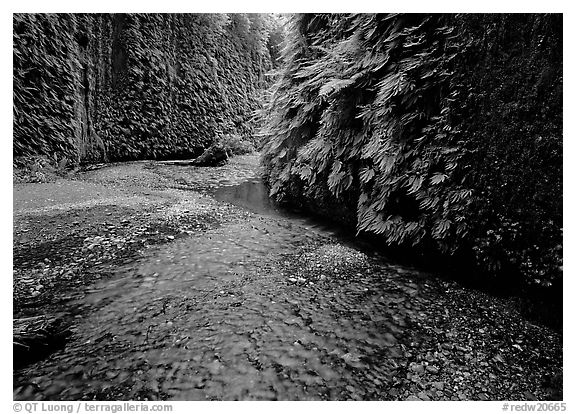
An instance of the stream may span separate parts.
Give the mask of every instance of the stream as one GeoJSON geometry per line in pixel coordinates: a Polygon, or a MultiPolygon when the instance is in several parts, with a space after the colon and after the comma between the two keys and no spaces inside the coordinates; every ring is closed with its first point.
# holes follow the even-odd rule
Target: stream
{"type": "MultiPolygon", "coordinates": [[[[85,295],[66,306],[77,309],[72,336],[64,348],[15,372],[15,399],[28,400],[289,400],[474,399],[493,398],[516,391],[492,383],[487,371],[501,373],[478,344],[484,334],[474,337],[456,327],[463,325],[475,331],[502,312],[503,304],[494,305],[489,298],[460,289],[455,285],[383,260],[361,249],[339,229],[278,208],[267,198],[267,191],[250,165],[206,172],[204,190],[188,190],[186,184],[200,181],[201,169],[184,170],[166,166],[134,164],[92,173],[84,178],[94,185],[118,186],[117,203],[127,203],[133,197],[145,197],[129,205],[137,210],[147,206],[163,218],[171,214],[198,215],[200,221],[217,213],[220,221],[200,231],[187,231],[169,237],[169,242],[150,246],[139,258],[114,268],[114,276],[96,281],[85,289],[85,295]],[[469,374],[476,364],[485,374],[469,374]],[[228,180],[222,185],[222,175],[228,173],[228,180]],[[460,308],[457,314],[447,309],[460,308]]],[[[523,386],[544,394],[537,372],[532,373],[523,386]]],[[[494,336],[509,328],[497,324],[487,333],[494,336]]],[[[533,362],[521,358],[527,373],[533,362]]]]}

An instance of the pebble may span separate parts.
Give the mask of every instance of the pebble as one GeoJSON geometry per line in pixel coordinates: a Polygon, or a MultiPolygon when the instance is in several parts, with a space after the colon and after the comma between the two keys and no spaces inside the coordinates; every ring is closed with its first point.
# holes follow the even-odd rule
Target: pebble
{"type": "Polygon", "coordinates": [[[433,374],[437,374],[439,372],[439,368],[437,366],[433,365],[429,365],[428,367],[427,365],[426,371],[429,372],[433,374]]]}
{"type": "Polygon", "coordinates": [[[444,382],[432,382],[433,387],[437,389],[438,390],[443,390],[445,385],[444,382]]]}
{"type": "Polygon", "coordinates": [[[417,395],[419,399],[426,401],[430,401],[430,399],[427,393],[423,391],[417,394],[417,395]]]}
{"type": "Polygon", "coordinates": [[[418,373],[421,374],[425,372],[425,368],[423,365],[419,364],[413,364],[415,365],[411,365],[410,369],[413,371],[418,373]]]}
{"type": "MultiPolygon", "coordinates": [[[[384,278],[379,269],[374,272],[378,274],[378,279],[367,275],[372,273],[362,267],[363,255],[353,249],[334,244],[322,244],[320,248],[315,247],[311,254],[303,259],[305,266],[298,268],[296,273],[286,273],[295,277],[286,277],[289,283],[307,284],[297,288],[283,289],[282,283],[277,283],[277,289],[269,288],[265,282],[252,284],[250,280],[238,279],[243,286],[226,285],[220,281],[212,285],[203,285],[206,281],[201,280],[198,292],[188,286],[181,292],[176,289],[173,292],[175,302],[182,299],[175,312],[167,312],[166,318],[180,317],[179,311],[185,309],[187,300],[194,300],[194,311],[198,308],[199,312],[191,312],[182,319],[176,319],[178,327],[188,330],[187,321],[188,316],[194,322],[203,321],[210,330],[194,330],[195,339],[189,342],[190,349],[188,353],[179,354],[183,349],[176,349],[166,352],[151,353],[150,365],[140,363],[146,361],[145,354],[136,355],[138,350],[131,352],[110,353],[110,360],[95,361],[88,353],[81,353],[88,364],[94,361],[94,369],[105,373],[107,368],[125,363],[129,370],[126,374],[130,387],[134,378],[135,366],[142,367],[136,374],[145,375],[146,380],[154,381],[154,377],[158,378],[158,365],[171,369],[175,385],[181,380],[189,383],[191,377],[198,378],[198,384],[206,384],[206,392],[201,398],[237,398],[231,394],[227,395],[220,390],[231,390],[234,386],[225,375],[221,375],[219,364],[214,364],[213,378],[206,370],[206,361],[210,360],[214,348],[226,344],[222,350],[222,360],[227,369],[233,367],[246,373],[246,384],[258,374],[249,374],[253,371],[262,369],[262,374],[275,369],[273,363],[287,355],[286,361],[290,363],[293,371],[271,376],[280,386],[271,394],[270,398],[290,398],[294,399],[318,396],[317,389],[310,388],[299,390],[301,384],[293,378],[306,378],[309,373],[306,369],[316,372],[315,378],[328,382],[318,367],[311,367],[319,355],[321,359],[334,348],[339,347],[338,353],[319,363],[332,372],[334,388],[348,390],[355,398],[363,396],[382,397],[392,396],[397,398],[418,401],[434,399],[448,399],[453,396],[450,390],[455,377],[459,382],[460,389],[456,386],[458,398],[496,399],[515,395],[506,391],[497,392],[498,387],[492,384],[503,384],[507,376],[498,372],[497,376],[483,371],[477,364],[468,363],[468,367],[472,372],[472,380],[489,377],[491,385],[481,389],[483,393],[477,393],[481,388],[477,386],[473,388],[469,383],[462,383],[462,376],[467,377],[471,374],[454,372],[452,362],[457,357],[459,365],[465,358],[462,354],[450,352],[453,348],[460,352],[471,349],[485,351],[480,343],[476,344],[474,336],[467,342],[468,346],[453,345],[461,334],[475,333],[472,327],[462,326],[462,321],[466,319],[466,312],[459,312],[450,303],[452,296],[445,298],[447,302],[438,306],[448,307],[445,313],[455,316],[452,325],[440,324],[435,328],[434,313],[438,310],[438,316],[443,317],[444,309],[422,304],[421,300],[443,299],[424,294],[411,300],[392,302],[393,306],[388,306],[391,298],[403,297],[416,291],[408,290],[399,294],[386,290],[392,288],[403,288],[406,284],[395,275],[391,278],[384,278]],[[225,287],[231,291],[242,289],[247,296],[246,311],[240,315],[236,312],[229,312],[227,298],[218,295],[214,298],[200,297],[199,293],[211,295],[220,287],[225,287]],[[445,332],[449,332],[453,337],[443,339],[448,342],[443,344],[438,349],[443,351],[431,355],[434,349],[419,332],[424,326],[437,338],[441,338],[445,332]],[[285,305],[285,297],[297,298],[302,316],[294,317],[292,306],[285,305]],[[357,292],[367,291],[368,287],[382,297],[382,302],[375,304],[370,300],[366,301],[366,295],[357,292]],[[260,359],[256,368],[247,363],[245,358],[235,356],[252,352],[260,359]],[[338,276],[333,278],[334,274],[353,275],[366,280],[358,280],[354,278],[344,281],[338,276]],[[431,379],[441,379],[435,375],[441,371],[450,381],[446,383],[439,381],[427,382],[431,379]],[[244,328],[254,333],[254,345],[244,337],[244,328]],[[329,274],[331,283],[312,285],[309,278],[323,280],[328,279],[329,274]],[[304,326],[308,315],[314,315],[314,323],[309,326],[304,326]],[[265,296],[261,295],[261,291],[252,292],[254,288],[264,288],[265,296]],[[279,298],[274,306],[269,306],[271,298],[279,298]],[[391,373],[386,371],[388,362],[394,366],[391,373]],[[238,354],[233,354],[225,349],[227,345],[238,354]],[[382,351],[382,357],[376,357],[374,351],[382,351]],[[202,317],[195,321],[195,313],[200,313],[202,317]],[[408,379],[403,374],[408,364],[408,379]],[[388,330],[392,331],[398,340],[391,334],[383,334],[388,330]],[[203,314],[205,310],[216,312],[203,314]],[[387,395],[383,389],[389,389],[387,395]],[[361,390],[367,393],[361,396],[361,390]],[[403,321],[410,321],[409,326],[403,321]],[[202,344],[195,348],[195,343],[202,344]],[[367,367],[357,368],[363,364],[367,367]],[[322,263],[316,263],[317,260],[322,260],[322,263]],[[412,342],[412,348],[407,347],[412,342]],[[392,375],[398,375],[393,380],[392,375]],[[484,389],[491,391],[488,394],[484,389]],[[404,352],[408,349],[412,352],[404,352]]],[[[105,241],[92,237],[85,238],[86,246],[94,244],[99,248],[92,251],[97,260],[102,260],[103,255],[100,249],[106,250],[109,238],[105,241]]],[[[162,350],[170,349],[165,346],[170,345],[174,337],[150,334],[148,339],[162,350]]],[[[121,315],[133,313],[135,318],[139,315],[146,317],[152,315],[151,311],[138,306],[128,309],[124,303],[119,309],[128,310],[121,315]]],[[[113,315],[110,319],[102,318],[104,323],[111,322],[113,327],[119,331],[120,337],[132,327],[130,321],[114,324],[113,315]]],[[[267,269],[260,272],[270,277],[270,285],[284,279],[276,269],[267,269]]],[[[190,264],[196,259],[195,252],[183,251],[181,256],[176,253],[172,258],[176,263],[180,257],[190,264]]],[[[47,365],[37,364],[39,372],[45,371],[54,376],[60,375],[54,367],[53,361],[48,360],[47,365]]],[[[86,368],[87,378],[84,384],[89,391],[100,391],[96,382],[91,382],[91,371],[86,368]]],[[[74,396],[66,391],[61,394],[42,396],[47,399],[55,399],[74,396]]],[[[258,386],[267,384],[258,384],[243,394],[247,397],[257,396],[258,386]]],[[[128,386],[119,396],[125,399],[136,396],[128,386]]],[[[171,274],[168,267],[161,276],[153,275],[161,282],[165,282],[171,274]]],[[[261,243],[257,249],[263,249],[268,238],[261,236],[259,241],[254,240],[254,244],[261,243]]],[[[84,315],[77,315],[76,325],[85,327],[84,315]]],[[[158,289],[151,289],[144,302],[158,295],[158,289]]],[[[171,240],[175,239],[175,235],[168,235],[163,231],[154,233],[171,240]]],[[[230,245],[225,243],[219,251],[224,258],[230,253],[223,248],[230,245]]],[[[284,256],[280,256],[286,266],[297,265],[293,260],[285,260],[284,256]]],[[[112,238],[110,250],[119,247],[116,240],[112,238]]],[[[69,357],[72,352],[73,348],[62,351],[62,355],[69,357]]],[[[522,349],[532,350],[533,346],[527,343],[522,345],[522,349]]],[[[64,376],[66,369],[62,359],[62,365],[58,367],[64,376]]],[[[137,301],[129,296],[128,304],[136,305],[137,301]]],[[[119,230],[113,233],[120,233],[129,227],[118,226],[119,230]]],[[[463,291],[456,286],[450,295],[463,291]]],[[[543,392],[531,390],[539,397],[544,397],[543,392]]],[[[174,321],[165,321],[165,326],[174,326],[174,321]]],[[[525,387],[525,383],[518,379],[518,387],[525,387]]],[[[141,387],[142,380],[140,379],[133,384],[141,387]]],[[[173,252],[176,247],[173,243],[168,248],[173,252]]],[[[269,219],[259,219],[266,226],[269,219]]],[[[238,259],[244,256],[237,256],[233,262],[239,264],[238,259]]],[[[168,397],[177,397],[177,390],[168,397]]],[[[230,235],[229,240],[235,241],[235,235],[230,235]]],[[[129,219],[123,219],[122,223],[130,223],[129,219]]],[[[225,295],[225,290],[219,290],[220,295],[225,295]]],[[[34,399],[38,395],[31,395],[30,400],[34,399]]],[[[411,269],[404,277],[410,276],[411,269]]],[[[262,231],[258,231],[258,235],[262,236],[262,231]]],[[[96,347],[100,345],[92,345],[88,348],[96,347]]],[[[167,287],[174,287],[168,282],[167,287]]],[[[97,292],[98,296],[106,293],[97,292]]],[[[88,315],[88,319],[92,320],[92,316],[88,315]]],[[[45,283],[48,288],[51,283],[45,283]]],[[[434,289],[432,282],[430,290],[434,289]]],[[[76,355],[70,361],[75,361],[76,355]]],[[[74,273],[80,275],[81,271],[74,273]]],[[[522,365],[527,369],[528,365],[522,365]]]]}

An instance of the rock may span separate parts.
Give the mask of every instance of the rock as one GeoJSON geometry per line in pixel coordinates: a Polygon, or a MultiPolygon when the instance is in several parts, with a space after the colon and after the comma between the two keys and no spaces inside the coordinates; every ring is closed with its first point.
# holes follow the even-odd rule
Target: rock
{"type": "Polygon", "coordinates": [[[429,365],[426,369],[427,371],[433,374],[437,374],[439,372],[439,368],[437,366],[433,365],[429,365]]]}
{"type": "Polygon", "coordinates": [[[414,395],[411,395],[406,398],[406,401],[422,401],[421,399],[414,395]]]}
{"type": "Polygon", "coordinates": [[[410,366],[410,369],[415,372],[420,374],[424,373],[425,369],[425,368],[423,365],[419,364],[415,364],[410,366]]]}
{"type": "Polygon", "coordinates": [[[444,382],[433,382],[432,384],[435,389],[439,390],[443,390],[444,388],[444,382]]]}
{"type": "Polygon", "coordinates": [[[347,353],[343,355],[342,358],[346,363],[351,364],[356,363],[360,361],[360,356],[356,354],[352,353],[347,353]]]}
{"type": "Polygon", "coordinates": [[[208,167],[213,166],[220,166],[225,164],[228,162],[229,156],[227,150],[223,146],[219,144],[215,144],[206,149],[202,155],[201,155],[192,162],[191,165],[198,166],[208,167]]]}
{"type": "Polygon", "coordinates": [[[530,401],[533,401],[537,400],[537,397],[532,393],[528,391],[525,391],[523,394],[526,399],[530,401]]]}
{"type": "Polygon", "coordinates": [[[430,401],[430,399],[427,393],[423,391],[421,391],[421,392],[417,394],[418,398],[425,401],[430,401]]]}
{"type": "Polygon", "coordinates": [[[498,354],[494,357],[493,356],[493,360],[500,363],[505,363],[504,359],[503,359],[502,355],[498,354]]]}

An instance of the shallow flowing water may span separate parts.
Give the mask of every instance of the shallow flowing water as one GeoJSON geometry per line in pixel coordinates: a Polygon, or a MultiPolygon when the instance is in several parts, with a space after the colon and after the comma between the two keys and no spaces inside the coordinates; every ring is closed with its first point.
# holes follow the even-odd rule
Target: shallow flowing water
{"type": "MultiPolygon", "coordinates": [[[[204,203],[190,212],[229,203],[238,206],[227,210],[221,224],[149,249],[141,259],[117,269],[115,277],[90,286],[87,295],[70,307],[80,309],[70,343],[50,357],[15,374],[15,398],[59,400],[92,399],[106,400],[171,399],[184,400],[285,399],[398,399],[426,391],[426,396],[442,399],[443,391],[420,384],[423,377],[445,381],[438,371],[426,374],[426,365],[438,366],[444,355],[438,337],[455,318],[438,311],[455,299],[446,295],[444,282],[427,279],[417,272],[384,262],[346,240],[339,229],[282,210],[269,201],[265,186],[247,171],[242,178],[222,183],[217,171],[210,171],[209,181],[201,193],[181,190],[179,197],[191,197],[204,203]],[[411,375],[411,360],[420,361],[415,376],[411,375]]],[[[179,173],[178,182],[185,186],[193,179],[202,184],[202,169],[179,173]]],[[[475,319],[476,307],[460,311],[475,319]]],[[[170,176],[169,171],[162,171],[162,177],[170,176]]]]}

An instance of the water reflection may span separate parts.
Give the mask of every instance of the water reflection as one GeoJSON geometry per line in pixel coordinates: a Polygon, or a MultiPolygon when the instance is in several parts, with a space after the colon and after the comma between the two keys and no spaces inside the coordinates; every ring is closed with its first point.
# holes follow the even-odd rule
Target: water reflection
{"type": "Polygon", "coordinates": [[[274,215],[289,214],[286,211],[282,212],[280,208],[272,202],[268,195],[268,189],[264,183],[260,180],[250,180],[242,183],[238,185],[224,186],[217,188],[213,196],[219,201],[227,202],[244,208],[256,213],[270,215],[274,215]]]}
{"type": "Polygon", "coordinates": [[[285,223],[289,228],[293,224],[309,230],[313,230],[325,235],[334,236],[342,243],[348,246],[360,249],[366,253],[373,254],[378,251],[378,247],[372,245],[367,241],[357,237],[354,229],[345,227],[341,224],[318,216],[313,216],[302,211],[281,206],[277,204],[268,197],[269,192],[267,186],[259,179],[253,179],[234,185],[221,185],[214,190],[213,196],[216,200],[229,203],[243,208],[255,213],[284,219],[288,219],[285,223]]]}

